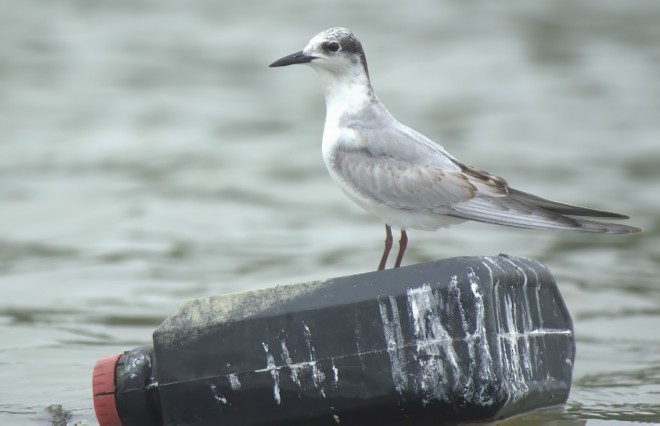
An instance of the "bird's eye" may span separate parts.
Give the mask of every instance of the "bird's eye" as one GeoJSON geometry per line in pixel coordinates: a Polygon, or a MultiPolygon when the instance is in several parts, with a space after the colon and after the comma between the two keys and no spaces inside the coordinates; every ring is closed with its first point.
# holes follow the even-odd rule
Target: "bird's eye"
{"type": "Polygon", "coordinates": [[[326,45],[326,49],[332,52],[337,52],[339,49],[340,45],[336,42],[331,42],[326,45]]]}

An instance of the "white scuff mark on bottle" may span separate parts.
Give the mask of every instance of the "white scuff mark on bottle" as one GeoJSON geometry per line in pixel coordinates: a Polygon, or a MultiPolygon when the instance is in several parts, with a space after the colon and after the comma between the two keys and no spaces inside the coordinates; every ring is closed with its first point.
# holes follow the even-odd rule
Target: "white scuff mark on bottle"
{"type": "Polygon", "coordinates": [[[542,323],[540,300],[540,291],[541,285],[538,274],[533,267],[528,265],[523,271],[526,277],[525,305],[526,309],[525,313],[528,336],[526,336],[528,348],[528,352],[531,358],[529,362],[530,369],[528,372],[530,377],[538,376],[539,372],[543,364],[542,360],[545,356],[546,352],[545,347],[545,340],[536,340],[530,341],[530,337],[537,337],[534,331],[543,328],[542,323]],[[536,309],[536,314],[531,310],[536,309]]]}
{"type": "Polygon", "coordinates": [[[418,376],[418,386],[429,399],[448,400],[451,384],[449,379],[459,380],[463,374],[457,360],[457,355],[453,346],[453,339],[443,325],[439,307],[442,305],[441,296],[435,294],[429,284],[425,284],[420,287],[407,290],[407,299],[414,331],[418,365],[420,369],[418,376]]]}
{"type": "Polygon", "coordinates": [[[527,345],[519,345],[519,340],[526,337],[518,331],[517,319],[517,307],[511,294],[507,292],[503,299],[504,316],[500,319],[500,331],[498,334],[500,341],[501,351],[504,353],[505,361],[501,368],[506,382],[510,385],[509,388],[513,401],[519,401],[528,393],[528,387],[525,382],[524,364],[529,362],[529,356],[527,352],[527,345]]]}
{"type": "Polygon", "coordinates": [[[463,396],[466,400],[470,400],[474,397],[475,383],[475,377],[477,369],[479,368],[478,361],[475,356],[475,341],[480,342],[475,336],[477,333],[472,334],[467,319],[466,313],[461,300],[461,291],[458,285],[458,276],[452,275],[448,287],[448,291],[449,299],[446,305],[448,312],[451,308],[450,303],[455,304],[458,310],[463,332],[465,333],[465,338],[468,350],[468,356],[471,361],[468,367],[468,372],[466,375],[467,380],[463,388],[463,396]]]}
{"type": "Polygon", "coordinates": [[[510,332],[502,332],[498,333],[498,337],[514,339],[520,338],[524,338],[525,336],[532,337],[542,337],[550,335],[571,335],[574,333],[570,330],[564,329],[537,328],[532,330],[520,332],[516,331],[510,332]]]}
{"type": "Polygon", "coordinates": [[[339,376],[339,371],[335,364],[334,359],[332,359],[332,363],[333,379],[333,383],[336,388],[338,386],[339,376]]]}
{"type": "Polygon", "coordinates": [[[536,352],[537,345],[530,345],[530,340],[527,332],[534,329],[534,325],[532,321],[528,293],[528,288],[529,282],[527,273],[522,267],[508,258],[503,258],[503,261],[511,265],[522,280],[522,284],[520,288],[521,293],[512,304],[514,309],[513,314],[513,319],[515,323],[516,331],[521,328],[523,333],[517,341],[518,345],[522,345],[520,352],[520,364],[523,370],[523,379],[531,379],[534,375],[533,367],[535,363],[529,358],[537,359],[537,353],[531,353],[533,349],[536,352]],[[520,304],[520,309],[517,308],[520,304]]]}
{"type": "Polygon", "coordinates": [[[151,358],[145,354],[141,353],[133,356],[129,358],[129,363],[125,364],[124,369],[125,373],[127,373],[129,377],[133,379],[137,377],[139,372],[140,374],[144,370],[143,365],[146,365],[151,370],[151,358]]]}
{"type": "Polygon", "coordinates": [[[215,384],[210,384],[210,389],[214,397],[214,398],[218,403],[227,404],[227,400],[222,393],[219,392],[215,384]]]}
{"type": "Polygon", "coordinates": [[[237,374],[229,374],[228,377],[229,383],[232,390],[239,390],[242,386],[237,374]]]}
{"type": "MultiPolygon", "coordinates": [[[[493,282],[493,299],[494,313],[496,325],[500,327],[500,319],[502,316],[501,311],[500,288],[499,277],[497,282],[493,282]]],[[[483,300],[481,297],[477,300],[477,295],[479,287],[478,280],[473,281],[473,277],[477,276],[468,274],[470,281],[472,290],[475,295],[475,300],[480,301],[483,305],[483,300]]],[[[497,351],[498,360],[498,365],[502,366],[505,361],[504,358],[504,351],[501,342],[494,347],[497,351]]],[[[490,263],[501,271],[504,272],[504,271],[497,261],[490,257],[485,257],[486,261],[490,263]]],[[[487,263],[483,262],[484,267],[490,272],[491,280],[495,277],[493,271],[487,263]]],[[[485,328],[484,330],[484,338],[485,336],[485,328]]]]}
{"type": "Polygon", "coordinates": [[[503,274],[511,274],[510,269],[503,268],[500,264],[504,261],[511,265],[522,280],[521,286],[514,287],[495,284],[493,288],[497,337],[499,342],[497,348],[499,355],[499,362],[510,399],[516,401],[523,399],[529,392],[528,380],[532,380],[539,375],[542,366],[544,354],[545,337],[551,335],[562,335],[571,336],[573,332],[567,329],[544,328],[543,315],[541,303],[541,290],[542,284],[538,273],[533,267],[523,268],[521,264],[506,258],[487,258],[483,265],[490,270],[488,264],[501,270],[503,274]],[[535,308],[536,312],[531,311],[535,308]]]}
{"type": "Polygon", "coordinates": [[[284,336],[280,337],[280,341],[282,352],[281,356],[283,361],[285,365],[290,367],[289,370],[289,375],[292,381],[299,387],[301,387],[300,380],[298,374],[298,369],[291,367],[293,363],[288,349],[286,340],[284,336]]]}
{"type": "Polygon", "coordinates": [[[316,359],[315,349],[312,343],[312,338],[311,331],[305,322],[302,322],[304,330],[303,332],[310,359],[312,361],[316,359]]]}
{"type": "MultiPolygon", "coordinates": [[[[456,275],[452,275],[448,287],[448,292],[451,298],[456,305],[458,309],[461,322],[462,328],[465,334],[466,338],[470,336],[470,332],[468,323],[466,319],[465,311],[462,304],[461,299],[461,291],[458,285],[458,278],[456,275]]],[[[471,358],[474,359],[473,353],[474,349],[473,344],[469,344],[471,358]]]]}
{"type": "Polygon", "coordinates": [[[532,270],[536,275],[536,279],[538,284],[535,289],[535,299],[538,316],[539,327],[543,327],[544,325],[544,320],[542,312],[541,301],[541,294],[540,296],[541,289],[540,280],[539,282],[538,274],[532,268],[532,270]]]}
{"type": "Polygon", "coordinates": [[[390,295],[387,300],[389,304],[378,298],[379,307],[390,363],[393,382],[397,391],[401,393],[408,387],[408,380],[406,368],[405,346],[396,298],[390,295]],[[388,310],[388,304],[390,309],[388,310]]]}
{"type": "Polygon", "coordinates": [[[304,332],[304,336],[308,351],[310,359],[309,364],[311,368],[312,381],[313,381],[315,387],[319,389],[321,395],[324,397],[326,396],[323,386],[322,386],[326,379],[326,376],[319,366],[316,361],[316,351],[313,344],[311,331],[305,322],[303,322],[304,332]]]}
{"type": "MultiPolygon", "coordinates": [[[[274,399],[278,405],[281,403],[280,389],[279,384],[279,372],[277,367],[276,367],[273,355],[270,353],[268,344],[262,342],[263,348],[266,354],[266,358],[267,364],[265,371],[269,371],[272,377],[273,381],[273,393],[274,399]]],[[[256,372],[263,371],[265,370],[259,370],[256,372]]]]}
{"type": "MultiPolygon", "coordinates": [[[[484,383],[492,382],[495,377],[493,361],[490,351],[485,322],[485,308],[482,295],[479,290],[480,287],[479,278],[472,268],[468,273],[468,280],[474,300],[473,314],[475,317],[475,330],[471,340],[475,341],[479,354],[479,358],[480,362],[477,366],[480,381],[484,383]]],[[[494,403],[493,395],[483,387],[479,387],[475,393],[479,397],[479,402],[483,405],[490,405],[494,403]]],[[[489,272],[492,283],[493,273],[489,266],[484,262],[483,264],[489,272]]],[[[497,292],[495,291],[494,297],[497,298],[497,292]]]]}

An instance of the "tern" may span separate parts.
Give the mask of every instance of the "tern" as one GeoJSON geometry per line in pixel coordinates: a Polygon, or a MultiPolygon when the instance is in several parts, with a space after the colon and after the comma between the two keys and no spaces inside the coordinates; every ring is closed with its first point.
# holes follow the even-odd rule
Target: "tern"
{"type": "Polygon", "coordinates": [[[359,39],[348,29],[336,27],[324,31],[313,37],[303,50],[284,57],[272,63],[270,68],[299,64],[309,65],[317,72],[326,101],[326,117],[322,140],[323,159],[332,179],[350,199],[385,222],[386,235],[385,246],[378,269],[384,270],[393,243],[392,227],[400,229],[399,250],[394,267],[401,265],[408,241],[406,229],[433,230],[466,220],[471,220],[515,227],[593,233],[623,234],[640,232],[642,228],[603,221],[598,219],[628,219],[626,215],[557,202],[512,188],[504,179],[460,161],[439,145],[415,130],[397,121],[377,98],[371,85],[365,52],[359,39]]]}

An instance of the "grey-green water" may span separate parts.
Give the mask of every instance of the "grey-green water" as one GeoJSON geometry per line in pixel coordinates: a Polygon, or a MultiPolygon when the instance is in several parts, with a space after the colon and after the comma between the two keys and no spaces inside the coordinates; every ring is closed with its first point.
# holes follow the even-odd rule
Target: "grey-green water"
{"type": "Polygon", "coordinates": [[[364,42],[376,92],[396,117],[442,144],[460,159],[506,177],[513,186],[552,198],[626,213],[647,232],[632,236],[595,236],[520,230],[470,223],[435,233],[412,232],[406,264],[459,255],[506,253],[540,259],[554,272],[575,322],[578,353],[573,387],[568,405],[515,419],[511,423],[589,424],[660,421],[660,220],[660,4],[654,1],[500,2],[455,1],[381,2],[183,2],[152,0],[106,2],[25,0],[0,2],[0,409],[0,424],[48,424],[47,406],[60,403],[71,415],[69,422],[95,423],[89,386],[95,359],[149,342],[152,330],[185,299],[355,273],[376,268],[384,234],[380,222],[351,204],[329,180],[319,150],[325,107],[315,74],[307,68],[267,69],[272,60],[302,48],[310,37],[329,26],[351,27],[364,42]]]}

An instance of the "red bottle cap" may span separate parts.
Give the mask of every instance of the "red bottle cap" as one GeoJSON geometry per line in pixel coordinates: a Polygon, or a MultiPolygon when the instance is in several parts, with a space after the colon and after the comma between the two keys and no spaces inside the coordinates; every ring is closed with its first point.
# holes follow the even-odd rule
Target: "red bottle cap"
{"type": "Polygon", "coordinates": [[[121,420],[117,411],[115,397],[115,368],[118,361],[122,354],[103,357],[105,358],[98,359],[95,365],[93,375],[93,391],[94,407],[97,419],[99,422],[100,426],[121,426],[121,420]]]}

